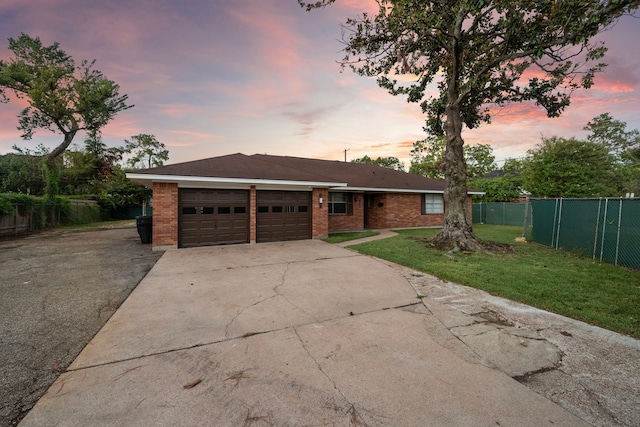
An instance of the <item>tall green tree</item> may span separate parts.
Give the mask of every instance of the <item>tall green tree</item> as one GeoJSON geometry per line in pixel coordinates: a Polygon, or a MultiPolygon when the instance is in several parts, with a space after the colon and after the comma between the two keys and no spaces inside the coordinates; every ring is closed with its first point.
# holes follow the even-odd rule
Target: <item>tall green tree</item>
{"type": "Polygon", "coordinates": [[[443,158],[446,147],[446,141],[444,137],[439,137],[431,135],[429,137],[419,141],[414,142],[410,153],[411,161],[409,172],[415,174],[435,179],[444,179],[443,163],[443,158]]]}
{"type": "Polygon", "coordinates": [[[554,137],[545,139],[534,149],[528,151],[529,156],[526,161],[522,172],[524,188],[535,197],[589,198],[594,197],[617,197],[621,195],[622,188],[620,175],[615,163],[615,159],[604,145],[590,141],[583,141],[573,138],[569,139],[554,137]]]}
{"type": "Polygon", "coordinates": [[[510,173],[506,173],[500,177],[491,178],[471,179],[469,182],[469,187],[483,191],[485,195],[474,195],[472,200],[482,202],[512,202],[522,196],[523,192],[523,178],[519,175],[510,173]]]}
{"type": "Polygon", "coordinates": [[[403,163],[396,157],[378,157],[375,159],[370,158],[368,155],[363,156],[363,157],[351,160],[351,162],[355,163],[372,164],[400,171],[404,171],[405,167],[403,163]]]}
{"type": "Polygon", "coordinates": [[[609,113],[603,113],[596,117],[582,129],[590,131],[587,137],[588,141],[596,142],[608,147],[611,153],[617,155],[621,155],[629,150],[640,148],[640,132],[636,129],[627,132],[627,123],[613,118],[609,113]]]}
{"type": "Polygon", "coordinates": [[[640,195],[640,133],[637,129],[627,130],[627,123],[623,121],[615,119],[608,113],[603,113],[596,117],[583,128],[591,132],[587,137],[588,140],[602,145],[609,148],[609,152],[616,158],[616,165],[623,178],[623,189],[625,193],[632,193],[640,195]]]}
{"type": "Polygon", "coordinates": [[[162,166],[164,162],[169,159],[169,153],[164,144],[158,141],[154,135],[144,134],[133,135],[130,140],[125,140],[125,146],[123,152],[131,156],[126,162],[133,168],[149,168],[157,166],[162,166]]]}
{"type": "MultiPolygon", "coordinates": [[[[412,173],[436,179],[444,179],[444,159],[446,151],[446,139],[442,137],[429,136],[431,137],[415,142],[411,151],[411,160],[410,173],[412,173]]],[[[475,179],[480,178],[489,172],[497,168],[491,146],[486,144],[478,144],[473,146],[464,146],[463,151],[467,174],[470,179],[475,179]]]]}
{"type": "MultiPolygon", "coordinates": [[[[464,160],[462,132],[464,124],[470,129],[490,120],[489,105],[502,105],[513,102],[533,102],[545,109],[549,117],[557,117],[569,104],[571,91],[581,87],[590,88],[594,75],[606,64],[598,63],[586,68],[584,63],[601,60],[606,50],[604,46],[590,44],[592,37],[614,24],[620,16],[637,8],[640,0],[456,0],[452,1],[378,0],[378,13],[374,17],[365,13],[355,18],[349,18],[343,26],[344,58],[341,63],[360,75],[376,77],[379,85],[394,95],[405,95],[408,101],[419,103],[426,116],[427,129],[430,133],[447,136],[444,169],[447,187],[444,193],[445,215],[443,228],[432,243],[457,249],[477,250],[483,247],[473,232],[466,208],[467,169],[464,160]],[[414,76],[414,82],[396,78],[397,73],[414,76]],[[432,87],[437,89],[437,95],[429,96],[432,87]]],[[[298,0],[307,10],[331,4],[336,0],[322,0],[311,3],[298,0]]]]}
{"type": "Polygon", "coordinates": [[[502,169],[503,171],[508,172],[521,172],[524,166],[524,161],[523,159],[513,158],[507,158],[504,162],[502,169]]]}
{"type": "Polygon", "coordinates": [[[19,115],[19,126],[23,139],[29,140],[39,128],[63,135],[63,141],[46,156],[47,172],[51,180],[48,192],[54,196],[57,192],[57,184],[55,180],[59,173],[55,161],[70,145],[78,131],[86,131],[95,135],[119,112],[132,107],[127,104],[128,95],[119,95],[119,86],[104,76],[100,71],[93,68],[95,61],[82,61],[77,67],[74,60],[61,49],[58,42],[46,47],[38,37],[32,37],[23,33],[17,39],[9,38],[9,49],[15,56],[7,60],[0,60],[0,101],[8,103],[7,93],[12,93],[18,98],[25,98],[29,104],[19,115]]]}
{"type": "Polygon", "coordinates": [[[22,153],[9,153],[5,155],[0,155],[0,193],[18,193],[39,196],[43,194],[46,185],[43,173],[42,164],[42,156],[22,153]]]}
{"type": "Polygon", "coordinates": [[[496,169],[495,157],[493,154],[493,150],[491,146],[487,144],[478,144],[474,145],[467,145],[463,147],[463,151],[467,169],[467,175],[469,179],[477,179],[496,169]]]}

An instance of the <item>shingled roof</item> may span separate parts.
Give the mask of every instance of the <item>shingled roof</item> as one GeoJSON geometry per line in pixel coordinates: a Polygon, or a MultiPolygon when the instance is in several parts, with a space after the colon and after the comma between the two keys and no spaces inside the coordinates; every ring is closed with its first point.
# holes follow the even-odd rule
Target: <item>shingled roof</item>
{"type": "Polygon", "coordinates": [[[263,182],[268,181],[272,183],[280,181],[289,184],[296,182],[322,184],[330,188],[339,187],[345,189],[379,191],[416,191],[441,193],[445,188],[445,182],[374,165],[347,162],[312,159],[295,157],[266,155],[257,154],[249,156],[239,153],[141,170],[126,174],[132,179],[147,184],[151,181],[168,181],[195,180],[190,178],[202,178],[210,182],[234,180],[263,182]]]}

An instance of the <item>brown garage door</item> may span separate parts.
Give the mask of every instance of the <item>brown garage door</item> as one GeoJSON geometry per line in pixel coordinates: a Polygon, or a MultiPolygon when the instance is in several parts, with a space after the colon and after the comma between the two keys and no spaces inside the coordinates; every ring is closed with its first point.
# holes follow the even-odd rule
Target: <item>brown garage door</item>
{"type": "Polygon", "coordinates": [[[256,227],[256,242],[263,242],[307,239],[311,238],[311,192],[279,191],[258,191],[256,195],[257,200],[256,227]]]}
{"type": "Polygon", "coordinates": [[[191,247],[226,244],[245,243],[249,241],[249,191],[234,190],[179,189],[179,247],[191,247]]]}

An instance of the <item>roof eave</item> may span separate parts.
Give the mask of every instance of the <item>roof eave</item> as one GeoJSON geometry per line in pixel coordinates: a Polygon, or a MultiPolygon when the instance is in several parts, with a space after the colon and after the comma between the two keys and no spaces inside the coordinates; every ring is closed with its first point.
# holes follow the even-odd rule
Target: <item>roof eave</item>
{"type": "Polygon", "coordinates": [[[138,173],[126,173],[127,178],[151,188],[153,182],[176,183],[180,186],[196,186],[200,184],[210,185],[215,184],[222,184],[226,186],[238,185],[243,187],[252,185],[261,186],[305,187],[336,188],[346,187],[348,183],[313,181],[275,180],[263,179],[241,178],[209,177],[191,176],[169,175],[142,174],[138,173]]]}
{"type": "MultiPolygon", "coordinates": [[[[391,188],[365,187],[353,187],[347,186],[345,187],[338,187],[335,189],[342,191],[353,191],[376,192],[405,193],[436,194],[443,194],[445,190],[429,189],[413,189],[391,188]]],[[[467,194],[470,195],[484,195],[484,192],[474,191],[468,191],[467,194]]]]}

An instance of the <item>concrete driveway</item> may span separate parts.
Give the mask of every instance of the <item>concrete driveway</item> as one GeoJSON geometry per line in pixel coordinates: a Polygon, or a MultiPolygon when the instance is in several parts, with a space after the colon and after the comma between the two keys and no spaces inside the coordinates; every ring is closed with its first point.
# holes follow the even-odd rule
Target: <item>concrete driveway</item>
{"type": "MultiPolygon", "coordinates": [[[[170,425],[250,425],[463,426],[577,426],[586,424],[572,414],[523,385],[473,351],[442,326],[442,320],[463,324],[458,317],[443,312],[438,318],[400,271],[375,259],[319,241],[297,242],[201,248],[166,252],[132,294],[22,422],[21,426],[81,426],[92,425],[145,426],[170,425]]],[[[525,332],[519,342],[536,364],[538,358],[553,358],[553,350],[526,344],[525,332]]]]}

